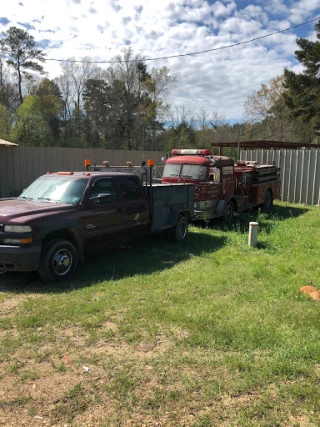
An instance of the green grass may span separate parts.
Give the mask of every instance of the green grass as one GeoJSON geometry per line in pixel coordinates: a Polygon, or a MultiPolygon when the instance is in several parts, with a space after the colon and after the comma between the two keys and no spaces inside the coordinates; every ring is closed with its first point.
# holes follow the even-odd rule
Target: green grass
{"type": "Polygon", "coordinates": [[[92,425],[119,426],[131,421],[131,425],[199,426],[318,426],[320,422],[320,304],[299,293],[299,288],[310,283],[320,289],[320,208],[279,203],[268,214],[257,210],[243,214],[227,225],[218,221],[205,228],[192,227],[188,241],[180,246],[170,242],[162,235],[141,238],[122,247],[92,255],[70,283],[43,285],[35,274],[21,275],[8,274],[1,278],[0,308],[17,299],[17,305],[0,316],[0,337],[1,389],[7,389],[10,396],[7,419],[0,416],[0,422],[10,421],[20,399],[31,414],[40,412],[54,424],[70,423],[81,426],[95,415],[92,425]],[[258,248],[247,247],[249,221],[259,221],[258,248]],[[43,386],[49,384],[50,394],[31,398],[27,391],[30,382],[43,386]],[[67,353],[72,365],[67,367],[64,358],[67,353]],[[69,386],[60,390],[57,384],[65,383],[69,386]],[[89,371],[84,373],[83,366],[89,367],[89,371]]]}

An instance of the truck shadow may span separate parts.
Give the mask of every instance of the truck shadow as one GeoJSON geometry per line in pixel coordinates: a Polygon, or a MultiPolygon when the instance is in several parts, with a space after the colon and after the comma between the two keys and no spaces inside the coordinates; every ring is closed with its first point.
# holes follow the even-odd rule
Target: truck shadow
{"type": "Polygon", "coordinates": [[[0,292],[27,293],[53,293],[66,292],[90,286],[101,281],[119,280],[125,277],[144,274],[148,274],[169,269],[180,263],[189,259],[193,256],[207,255],[220,249],[225,243],[225,238],[212,236],[199,232],[190,232],[186,242],[179,244],[169,241],[164,234],[144,236],[128,242],[122,246],[118,246],[95,253],[90,254],[87,258],[85,264],[80,265],[76,275],[67,282],[46,284],[42,282],[37,273],[7,273],[0,276],[0,292]]]}
{"type": "Polygon", "coordinates": [[[250,210],[234,216],[233,220],[227,223],[222,219],[213,220],[213,221],[206,225],[208,228],[215,229],[222,231],[235,231],[243,233],[247,233],[249,228],[249,222],[258,222],[260,227],[266,228],[266,232],[270,227],[270,222],[276,222],[283,221],[301,216],[309,211],[308,207],[287,207],[275,205],[270,210],[265,211],[260,207],[256,207],[250,210]]]}

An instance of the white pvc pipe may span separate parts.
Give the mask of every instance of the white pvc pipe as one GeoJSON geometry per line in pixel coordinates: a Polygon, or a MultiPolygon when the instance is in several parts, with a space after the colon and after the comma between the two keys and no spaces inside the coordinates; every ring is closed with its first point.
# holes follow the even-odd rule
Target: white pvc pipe
{"type": "Polygon", "coordinates": [[[252,247],[256,247],[257,246],[258,234],[258,226],[259,226],[258,222],[250,222],[249,225],[249,232],[248,241],[248,245],[252,247]]]}

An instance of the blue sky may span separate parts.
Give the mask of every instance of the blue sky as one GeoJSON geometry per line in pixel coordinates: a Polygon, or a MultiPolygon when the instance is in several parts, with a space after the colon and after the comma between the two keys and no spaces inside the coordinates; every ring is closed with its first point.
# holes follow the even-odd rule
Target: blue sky
{"type": "MultiPolygon", "coordinates": [[[[148,58],[167,56],[211,49],[245,41],[294,26],[320,16],[320,0],[218,0],[68,0],[12,0],[4,4],[0,11],[0,31],[5,31],[11,26],[19,26],[28,30],[45,51],[48,58],[65,59],[72,57],[79,59],[89,55],[93,60],[111,60],[127,46],[131,46],[134,52],[148,58]]],[[[315,39],[314,22],[302,27],[243,45],[204,54],[164,60],[148,61],[148,68],[167,66],[176,78],[176,86],[170,97],[170,102],[177,107],[184,106],[195,114],[201,110],[206,110],[209,116],[218,116],[232,121],[244,118],[244,102],[260,85],[281,74],[285,66],[299,72],[303,69],[294,59],[297,36],[315,39]]],[[[58,62],[47,61],[45,66],[50,78],[58,77],[62,71],[58,62]]]]}

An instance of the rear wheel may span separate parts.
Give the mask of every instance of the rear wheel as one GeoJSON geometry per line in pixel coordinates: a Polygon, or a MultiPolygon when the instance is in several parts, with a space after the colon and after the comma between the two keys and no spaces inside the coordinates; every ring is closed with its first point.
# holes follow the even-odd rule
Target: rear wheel
{"type": "Polygon", "coordinates": [[[48,242],[44,247],[42,253],[39,270],[39,274],[44,281],[63,281],[69,279],[71,275],[75,272],[78,262],[78,254],[76,248],[69,240],[56,239],[48,242]]]}
{"type": "Polygon", "coordinates": [[[270,209],[273,205],[273,199],[271,190],[267,190],[267,193],[266,191],[263,207],[266,209],[270,209]]]}
{"type": "Polygon", "coordinates": [[[170,236],[172,240],[178,242],[178,243],[182,242],[186,239],[188,232],[188,221],[184,216],[180,216],[175,227],[173,227],[170,231],[170,236]]]}

